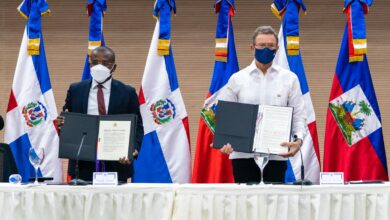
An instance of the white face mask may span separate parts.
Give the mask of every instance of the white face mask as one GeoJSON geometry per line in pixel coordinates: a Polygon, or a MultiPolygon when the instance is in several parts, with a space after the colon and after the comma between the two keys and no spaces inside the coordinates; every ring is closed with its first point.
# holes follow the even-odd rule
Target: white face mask
{"type": "Polygon", "coordinates": [[[103,65],[101,64],[99,64],[92,67],[91,68],[91,73],[92,77],[96,82],[101,83],[102,83],[111,76],[111,70],[106,67],[103,65]]]}

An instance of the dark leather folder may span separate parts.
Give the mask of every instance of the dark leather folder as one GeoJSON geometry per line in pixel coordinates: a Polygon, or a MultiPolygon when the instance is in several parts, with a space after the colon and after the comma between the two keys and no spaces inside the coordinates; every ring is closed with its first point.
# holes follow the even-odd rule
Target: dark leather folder
{"type": "Polygon", "coordinates": [[[135,145],[137,121],[137,116],[133,114],[108,115],[100,116],[68,112],[63,112],[61,115],[65,117],[65,123],[61,128],[60,137],[59,158],[66,158],[76,160],[77,158],[77,154],[83,134],[86,134],[79,156],[79,160],[84,161],[96,161],[97,149],[96,150],[99,131],[99,121],[131,121],[130,138],[128,158],[133,160],[133,153],[135,145]]]}
{"type": "Polygon", "coordinates": [[[253,153],[253,144],[256,126],[256,122],[258,113],[258,105],[240,103],[235,102],[219,101],[218,103],[216,115],[216,124],[213,144],[214,148],[221,148],[224,144],[230,143],[234,147],[234,151],[240,152],[253,153]]]}

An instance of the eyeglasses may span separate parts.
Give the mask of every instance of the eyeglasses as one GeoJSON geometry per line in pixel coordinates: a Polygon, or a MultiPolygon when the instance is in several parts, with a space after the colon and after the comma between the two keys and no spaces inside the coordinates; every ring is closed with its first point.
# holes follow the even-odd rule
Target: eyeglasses
{"type": "Polygon", "coordinates": [[[263,49],[267,47],[268,48],[274,50],[272,49],[276,49],[277,45],[272,43],[268,44],[264,43],[260,44],[256,44],[253,46],[257,49],[263,49]]]}

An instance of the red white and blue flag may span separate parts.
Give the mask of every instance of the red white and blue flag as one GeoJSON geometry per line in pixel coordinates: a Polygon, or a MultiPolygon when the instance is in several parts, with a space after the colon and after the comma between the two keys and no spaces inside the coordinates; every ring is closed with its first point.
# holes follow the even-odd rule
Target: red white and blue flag
{"type": "Polygon", "coordinates": [[[231,161],[229,159],[228,155],[222,153],[218,150],[210,147],[214,139],[215,117],[215,111],[220,92],[227,83],[229,79],[234,73],[238,72],[239,68],[235,47],[233,27],[231,19],[235,12],[234,0],[216,0],[215,9],[218,14],[218,21],[216,29],[216,39],[214,71],[212,77],[211,84],[202,110],[199,124],[192,180],[193,183],[233,183],[234,181],[231,161]]]}
{"type": "Polygon", "coordinates": [[[53,177],[55,182],[60,182],[63,180],[62,167],[62,163],[58,156],[59,138],[54,121],[57,117],[57,111],[53,93],[52,91],[45,53],[44,45],[41,28],[41,15],[50,12],[47,2],[44,0],[25,0],[18,8],[20,14],[28,20],[25,29],[17,63],[7,110],[5,134],[5,142],[9,144],[13,153],[17,166],[19,172],[22,176],[24,182],[28,181],[28,177],[35,177],[35,171],[29,161],[28,152],[31,147],[36,148],[44,148],[45,155],[39,171],[39,176],[53,177]]]}
{"type": "Polygon", "coordinates": [[[364,14],[366,14],[373,1],[346,0],[344,4],[344,11],[348,16],[348,20],[345,29],[335,73],[332,88],[330,94],[326,125],[324,153],[324,171],[331,172],[344,172],[344,177],[345,181],[359,180],[388,180],[387,167],[380,112],[371,77],[366,54],[367,50],[364,14]]]}
{"type": "Polygon", "coordinates": [[[179,88],[170,39],[171,11],[176,12],[175,2],[172,0],[156,0],[154,10],[154,16],[157,20],[143,76],[139,97],[140,106],[144,129],[145,133],[138,159],[134,161],[134,171],[133,182],[145,182],[149,183],[153,182],[164,183],[186,183],[190,182],[191,174],[191,162],[189,138],[189,127],[187,114],[182,96],[179,88]]]}
{"type": "MultiPolygon", "coordinates": [[[[288,1],[280,0],[274,0],[274,4],[271,5],[272,12],[279,18],[283,20],[279,34],[279,49],[275,58],[275,63],[296,74],[299,80],[302,94],[304,98],[307,123],[306,129],[307,131],[303,141],[303,145],[301,149],[304,163],[304,178],[313,182],[319,183],[320,163],[319,148],[317,131],[315,114],[307,81],[300,51],[299,42],[299,13],[300,9],[306,12],[306,7],[301,0],[288,1]]],[[[293,182],[301,178],[301,166],[302,162],[299,153],[288,160],[288,167],[285,178],[286,182],[293,182]]]]}
{"type": "Polygon", "coordinates": [[[106,0],[87,0],[87,13],[90,19],[89,23],[88,51],[85,62],[84,69],[82,75],[82,80],[89,79],[91,78],[89,57],[92,50],[96,48],[101,46],[105,46],[103,31],[103,19],[107,9],[106,0]]]}

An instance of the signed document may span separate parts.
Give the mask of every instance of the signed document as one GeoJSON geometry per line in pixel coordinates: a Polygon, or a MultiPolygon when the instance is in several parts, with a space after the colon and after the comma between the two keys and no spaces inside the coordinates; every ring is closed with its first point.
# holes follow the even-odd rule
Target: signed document
{"type": "Polygon", "coordinates": [[[130,139],[131,125],[131,121],[107,121],[101,120],[99,124],[99,128],[97,154],[97,160],[103,160],[118,161],[120,158],[129,156],[128,155],[130,139]]]}
{"type": "Polygon", "coordinates": [[[260,105],[259,107],[257,119],[254,139],[253,146],[253,151],[259,153],[266,153],[275,154],[286,153],[288,152],[288,148],[279,145],[283,142],[289,142],[291,135],[292,118],[293,108],[291,107],[282,107],[276,106],[260,105]]]}

